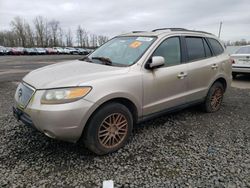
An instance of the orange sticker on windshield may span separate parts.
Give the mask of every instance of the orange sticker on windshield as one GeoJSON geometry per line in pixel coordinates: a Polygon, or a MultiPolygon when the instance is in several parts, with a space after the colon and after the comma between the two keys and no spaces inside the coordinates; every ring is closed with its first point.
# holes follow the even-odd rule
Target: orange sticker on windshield
{"type": "Polygon", "coordinates": [[[139,48],[137,47],[141,46],[142,43],[138,41],[135,41],[131,43],[130,46],[132,48],[139,48]]]}

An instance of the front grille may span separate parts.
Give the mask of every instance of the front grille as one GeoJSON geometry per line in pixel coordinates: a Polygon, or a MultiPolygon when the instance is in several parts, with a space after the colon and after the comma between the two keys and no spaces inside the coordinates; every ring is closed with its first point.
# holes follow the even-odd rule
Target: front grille
{"type": "Polygon", "coordinates": [[[18,86],[18,87],[15,94],[15,99],[17,103],[18,107],[25,108],[29,102],[35,91],[35,89],[34,89],[30,86],[28,86],[28,85],[24,83],[20,83],[18,86]]]}

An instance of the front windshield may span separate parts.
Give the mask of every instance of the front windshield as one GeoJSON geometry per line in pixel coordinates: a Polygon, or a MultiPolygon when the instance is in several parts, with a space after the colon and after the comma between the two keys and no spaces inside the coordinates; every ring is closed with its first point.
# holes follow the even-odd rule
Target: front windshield
{"type": "Polygon", "coordinates": [[[95,62],[100,63],[100,59],[95,59],[96,57],[100,57],[108,59],[112,62],[112,65],[116,65],[127,66],[134,64],[143,54],[150,46],[154,41],[157,37],[138,37],[134,36],[136,37],[117,37],[109,41],[93,52],[88,58],[93,60],[91,61],[95,62]]]}

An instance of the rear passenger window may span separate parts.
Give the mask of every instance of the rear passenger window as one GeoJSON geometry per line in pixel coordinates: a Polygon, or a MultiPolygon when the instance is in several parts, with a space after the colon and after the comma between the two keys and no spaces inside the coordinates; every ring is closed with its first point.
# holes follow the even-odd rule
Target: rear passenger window
{"type": "Polygon", "coordinates": [[[186,42],[188,54],[188,60],[191,61],[192,61],[205,58],[206,56],[203,44],[203,39],[198,37],[186,37],[186,42]]]}
{"type": "Polygon", "coordinates": [[[224,51],[223,47],[221,45],[217,40],[210,38],[208,38],[208,40],[212,47],[214,54],[217,55],[222,54],[224,51]]]}
{"type": "Polygon", "coordinates": [[[206,57],[211,57],[212,55],[211,51],[205,39],[203,39],[204,46],[206,55],[206,57]]]}
{"type": "Polygon", "coordinates": [[[180,42],[179,37],[174,37],[167,39],[159,45],[159,46],[155,51],[153,54],[153,56],[161,56],[165,58],[165,66],[171,66],[176,65],[181,63],[181,59],[180,42]]]}

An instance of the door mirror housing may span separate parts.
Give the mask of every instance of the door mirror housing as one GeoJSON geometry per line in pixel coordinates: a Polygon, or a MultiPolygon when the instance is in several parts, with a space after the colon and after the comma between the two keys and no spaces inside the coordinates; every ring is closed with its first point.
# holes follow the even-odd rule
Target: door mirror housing
{"type": "Polygon", "coordinates": [[[161,56],[154,56],[147,62],[146,67],[146,69],[153,69],[158,68],[164,65],[165,63],[165,58],[161,56]]]}

